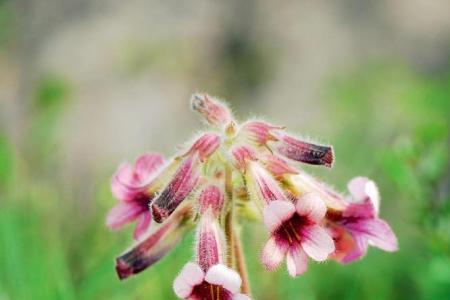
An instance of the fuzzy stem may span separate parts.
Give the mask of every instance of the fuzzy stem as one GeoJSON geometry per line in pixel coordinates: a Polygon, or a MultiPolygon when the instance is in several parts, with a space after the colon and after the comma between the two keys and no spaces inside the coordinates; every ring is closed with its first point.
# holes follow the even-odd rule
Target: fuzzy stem
{"type": "Polygon", "coordinates": [[[242,283],[241,292],[251,297],[251,292],[250,285],[247,268],[246,265],[245,256],[243,252],[242,242],[240,236],[240,232],[236,230],[234,236],[234,244],[236,259],[236,266],[237,270],[241,277],[242,281],[242,283]]]}
{"type": "Polygon", "coordinates": [[[234,201],[233,197],[232,174],[232,170],[231,166],[227,164],[225,168],[225,192],[226,202],[228,206],[227,212],[225,218],[225,233],[227,244],[227,265],[232,269],[234,265],[235,249],[234,244],[235,242],[233,226],[234,226],[234,201]]]}

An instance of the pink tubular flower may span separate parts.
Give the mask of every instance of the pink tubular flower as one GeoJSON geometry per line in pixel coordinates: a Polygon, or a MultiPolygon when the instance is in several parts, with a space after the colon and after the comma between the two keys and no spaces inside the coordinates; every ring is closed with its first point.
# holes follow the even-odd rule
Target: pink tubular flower
{"type": "Polygon", "coordinates": [[[165,256],[192,227],[192,225],[189,221],[192,216],[192,204],[189,203],[179,208],[166,222],[152,232],[132,248],[117,258],[116,259],[116,270],[120,279],[124,279],[132,275],[139,273],[155,263],[165,256]]]}
{"type": "Polygon", "coordinates": [[[246,169],[249,162],[257,160],[255,151],[251,147],[247,146],[243,146],[237,145],[238,146],[234,146],[231,150],[231,154],[233,159],[234,165],[235,165],[237,169],[242,171],[246,169]]]}
{"type": "Polygon", "coordinates": [[[233,120],[233,118],[227,106],[210,96],[206,94],[201,94],[197,93],[192,95],[191,99],[191,103],[192,109],[200,113],[205,119],[209,123],[213,125],[220,126],[226,125],[233,120]]]}
{"type": "Polygon", "coordinates": [[[194,189],[198,182],[200,174],[200,163],[203,163],[211,154],[215,152],[220,145],[220,138],[216,134],[206,133],[199,138],[185,155],[186,157],[172,179],[162,192],[157,197],[152,204],[152,209],[154,220],[159,223],[165,220],[191,192],[194,189]]]}
{"type": "Polygon", "coordinates": [[[397,238],[388,224],[383,220],[378,218],[379,202],[379,195],[378,190],[374,182],[364,177],[356,177],[349,182],[348,188],[353,198],[344,211],[330,211],[327,216],[329,223],[330,232],[334,237],[337,249],[334,255],[335,259],[343,263],[348,263],[358,259],[365,255],[369,244],[385,251],[392,252],[398,250],[398,245],[397,238]]]}
{"type": "Polygon", "coordinates": [[[250,299],[246,296],[239,293],[241,283],[241,279],[238,273],[223,264],[224,252],[225,248],[223,235],[217,218],[220,212],[223,202],[223,196],[217,186],[208,186],[202,192],[199,198],[200,209],[202,215],[198,229],[197,238],[197,263],[191,262],[187,263],[175,280],[173,285],[176,295],[182,299],[203,300],[230,299],[228,300],[250,299]]]}
{"type": "Polygon", "coordinates": [[[178,206],[191,192],[195,187],[199,178],[199,170],[196,155],[192,156],[188,156],[182,163],[170,182],[157,197],[152,204],[152,211],[154,219],[156,222],[160,223],[169,217],[178,206]]]}
{"type": "Polygon", "coordinates": [[[148,206],[154,195],[154,191],[151,191],[151,185],[157,172],[162,166],[164,162],[162,155],[156,154],[147,154],[139,157],[135,162],[134,167],[127,163],[122,164],[114,175],[111,182],[112,194],[121,202],[112,208],[107,217],[106,223],[109,228],[114,229],[118,229],[130,222],[137,220],[139,221],[134,232],[134,238],[137,239],[147,230],[151,222],[151,214],[148,206]]]}
{"type": "Polygon", "coordinates": [[[252,120],[254,121],[249,121],[243,124],[239,134],[244,138],[251,142],[253,142],[258,145],[263,145],[270,141],[277,141],[278,139],[273,135],[271,131],[284,129],[284,127],[279,126],[275,126],[265,122],[256,120],[252,120]]]}
{"type": "Polygon", "coordinates": [[[275,177],[280,178],[285,175],[289,174],[294,175],[300,173],[295,168],[291,166],[284,160],[272,154],[268,154],[266,155],[265,155],[262,161],[264,166],[272,173],[275,177]]]}
{"type": "Polygon", "coordinates": [[[286,255],[287,257],[287,265],[288,271],[291,276],[296,276],[304,273],[307,268],[308,256],[317,261],[324,261],[335,250],[332,238],[328,235],[327,231],[319,225],[326,213],[326,207],[319,197],[312,194],[306,194],[298,199],[295,205],[290,202],[284,201],[272,201],[264,208],[264,220],[266,227],[270,230],[271,235],[263,250],[262,259],[263,263],[268,270],[273,270],[279,266],[286,255]]]}
{"type": "Polygon", "coordinates": [[[278,138],[279,142],[277,142],[276,150],[282,155],[290,159],[301,162],[314,165],[323,165],[328,167],[332,166],[334,160],[334,156],[332,147],[328,146],[318,145],[300,140],[284,133],[279,133],[275,136],[278,138]]]}
{"type": "Polygon", "coordinates": [[[253,196],[257,199],[263,204],[267,204],[271,201],[280,200],[288,200],[284,193],[279,184],[273,176],[266,170],[260,165],[256,162],[251,163],[247,172],[247,184],[252,187],[253,196]]]}

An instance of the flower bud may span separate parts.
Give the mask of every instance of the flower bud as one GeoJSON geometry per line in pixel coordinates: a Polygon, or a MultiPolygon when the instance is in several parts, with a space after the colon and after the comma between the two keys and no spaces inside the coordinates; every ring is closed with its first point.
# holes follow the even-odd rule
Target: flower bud
{"type": "Polygon", "coordinates": [[[202,162],[215,152],[220,145],[220,138],[217,134],[213,133],[206,133],[196,140],[189,150],[185,155],[191,155],[198,152],[198,156],[201,162],[202,162]]]}
{"type": "Polygon", "coordinates": [[[200,113],[205,119],[209,123],[213,125],[220,126],[224,126],[234,119],[233,118],[230,111],[227,106],[212,97],[207,94],[196,93],[191,96],[191,103],[192,109],[200,113]]]}
{"type": "Polygon", "coordinates": [[[279,153],[288,158],[297,161],[309,164],[316,165],[324,165],[328,167],[332,166],[334,158],[333,150],[331,146],[327,146],[319,145],[303,141],[288,135],[282,133],[275,136],[280,140],[276,144],[276,149],[279,153]]]}

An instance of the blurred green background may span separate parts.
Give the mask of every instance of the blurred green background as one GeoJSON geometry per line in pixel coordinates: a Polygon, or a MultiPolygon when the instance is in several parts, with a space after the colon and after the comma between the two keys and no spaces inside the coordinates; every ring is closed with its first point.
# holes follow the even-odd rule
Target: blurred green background
{"type": "Polygon", "coordinates": [[[382,197],[381,216],[391,224],[399,239],[400,251],[391,255],[371,248],[364,260],[345,266],[332,262],[311,264],[305,276],[291,279],[284,268],[274,273],[264,272],[259,262],[259,252],[267,235],[259,223],[245,224],[244,237],[254,298],[262,299],[450,299],[450,4],[447,0],[323,1],[143,1],[6,1],[0,2],[0,299],[175,299],[171,287],[173,278],[192,254],[192,237],[188,237],[166,258],[139,276],[120,283],[115,274],[113,259],[131,244],[131,226],[116,234],[104,227],[105,214],[115,202],[109,191],[110,177],[120,162],[133,159],[139,154],[153,149],[169,156],[202,125],[187,108],[190,93],[199,90],[226,98],[240,117],[264,116],[294,132],[333,144],[336,152],[336,165],[330,170],[306,168],[344,192],[347,180],[356,175],[372,176],[379,185],[382,197]]]}

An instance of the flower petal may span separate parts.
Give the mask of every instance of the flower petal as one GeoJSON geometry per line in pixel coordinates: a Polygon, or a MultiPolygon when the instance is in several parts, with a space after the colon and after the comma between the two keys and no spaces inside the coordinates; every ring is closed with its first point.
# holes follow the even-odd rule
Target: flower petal
{"type": "Polygon", "coordinates": [[[357,222],[346,224],[346,228],[350,231],[353,236],[357,236],[359,235],[368,239],[369,243],[374,246],[379,248],[385,251],[392,252],[398,250],[398,242],[396,237],[389,225],[385,221],[381,219],[366,219],[357,222]]]}
{"type": "Polygon", "coordinates": [[[192,262],[188,262],[183,268],[179,274],[174,281],[173,286],[174,291],[177,296],[184,299],[190,296],[194,287],[199,284],[203,282],[205,275],[201,268],[196,264],[192,262]]]}
{"type": "Polygon", "coordinates": [[[162,167],[164,163],[164,159],[162,155],[154,153],[149,153],[151,154],[145,154],[141,156],[136,160],[135,165],[135,171],[137,175],[141,181],[142,182],[148,181],[149,177],[155,173],[158,169],[162,167]]]}
{"type": "Polygon", "coordinates": [[[304,251],[313,259],[317,261],[323,261],[327,259],[330,254],[334,252],[335,248],[333,240],[325,229],[317,225],[310,226],[305,226],[301,231],[302,239],[301,244],[304,251]]]}
{"type": "Polygon", "coordinates": [[[238,273],[224,265],[218,264],[211,267],[207,272],[204,280],[211,284],[219,285],[229,291],[233,294],[239,292],[242,281],[238,273]]]}
{"type": "Polygon", "coordinates": [[[266,226],[269,231],[273,232],[278,229],[279,226],[286,220],[290,219],[295,212],[295,206],[291,202],[279,200],[269,202],[264,208],[263,215],[264,222],[266,226]]]}
{"type": "Polygon", "coordinates": [[[307,269],[308,262],[308,258],[306,254],[300,245],[299,245],[295,247],[291,247],[287,255],[287,267],[289,275],[293,277],[303,274],[307,269]]]}
{"type": "Polygon", "coordinates": [[[376,214],[378,214],[380,202],[380,198],[378,189],[375,183],[371,180],[365,177],[354,177],[348,184],[348,189],[352,195],[355,201],[360,203],[366,201],[368,198],[372,204],[376,214]]]}
{"type": "Polygon", "coordinates": [[[262,262],[265,267],[268,271],[272,271],[279,267],[285,256],[289,248],[289,244],[281,241],[277,242],[276,238],[272,236],[267,242],[263,249],[262,254],[262,262]]]}
{"type": "Polygon", "coordinates": [[[326,206],[320,197],[315,193],[307,193],[300,197],[297,201],[295,206],[297,213],[301,216],[305,216],[309,219],[317,223],[322,220],[325,216],[327,210],[326,206]]]}
{"type": "Polygon", "coordinates": [[[124,201],[132,201],[135,195],[141,191],[141,189],[137,188],[139,186],[139,182],[137,178],[134,174],[132,167],[127,163],[123,163],[125,164],[120,165],[118,169],[112,178],[111,183],[111,189],[114,196],[118,199],[124,201]]]}
{"type": "Polygon", "coordinates": [[[149,227],[151,223],[152,217],[150,210],[147,211],[142,213],[141,215],[134,231],[134,239],[137,240],[145,233],[149,227]]]}
{"type": "Polygon", "coordinates": [[[236,294],[232,296],[232,300],[250,300],[252,299],[248,296],[244,294],[239,294],[241,293],[237,294],[236,294]]]}
{"type": "Polygon", "coordinates": [[[106,220],[106,224],[109,228],[114,230],[119,229],[126,224],[135,220],[144,211],[143,207],[134,203],[119,203],[110,210],[107,216],[106,220]]]}
{"type": "Polygon", "coordinates": [[[344,264],[347,264],[359,259],[363,257],[366,253],[368,248],[368,244],[367,239],[361,236],[353,236],[354,244],[354,248],[343,258],[341,262],[344,264]]]}

